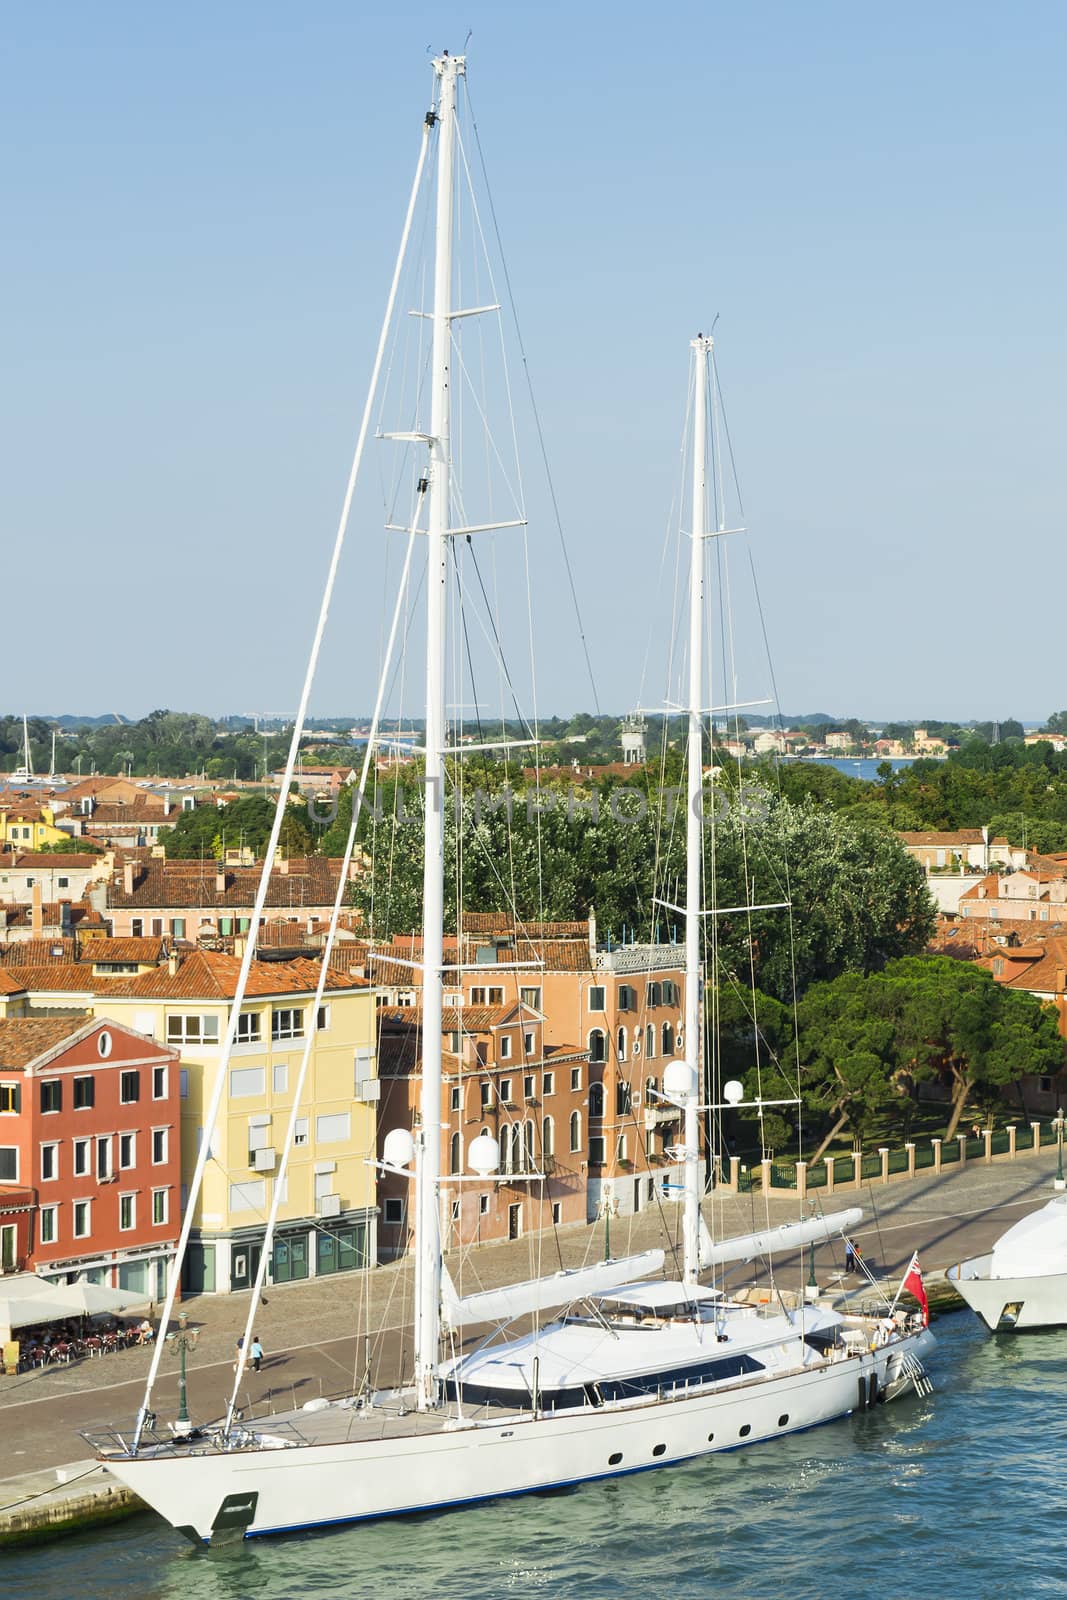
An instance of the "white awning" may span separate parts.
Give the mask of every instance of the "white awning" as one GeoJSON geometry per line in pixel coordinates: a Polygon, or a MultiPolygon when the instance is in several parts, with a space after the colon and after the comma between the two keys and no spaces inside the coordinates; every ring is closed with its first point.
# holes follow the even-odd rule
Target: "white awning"
{"type": "Polygon", "coordinates": [[[841,1235],[861,1221],[863,1216],[862,1208],[850,1208],[844,1211],[776,1227],[714,1243],[701,1218],[700,1265],[704,1268],[736,1261],[747,1261],[759,1255],[771,1254],[798,1249],[806,1244],[820,1242],[841,1235]]]}
{"type": "Polygon", "coordinates": [[[487,1322],[506,1322],[532,1311],[565,1305],[582,1298],[598,1295],[624,1284],[630,1284],[660,1272],[664,1263],[664,1251],[652,1250],[617,1260],[597,1263],[589,1267],[563,1271],[548,1277],[531,1280],[459,1298],[446,1268],[442,1273],[442,1316],[452,1328],[487,1322]]]}

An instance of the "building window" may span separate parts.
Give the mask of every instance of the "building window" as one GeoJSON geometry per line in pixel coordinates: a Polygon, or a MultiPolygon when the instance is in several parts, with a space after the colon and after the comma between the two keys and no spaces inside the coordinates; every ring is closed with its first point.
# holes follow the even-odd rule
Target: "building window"
{"type": "Polygon", "coordinates": [[[168,1156],[168,1130],[164,1128],[152,1129],[152,1164],[158,1165],[166,1163],[168,1156]]]}
{"type": "Polygon", "coordinates": [[[42,1113],[55,1113],[62,1110],[62,1084],[60,1080],[48,1080],[42,1082],[40,1086],[40,1109],[42,1113]]]}
{"type": "Polygon", "coordinates": [[[316,1030],[320,1032],[328,1030],[330,1026],[331,1009],[329,1004],[317,1007],[316,1016],[316,1030]]]}
{"type": "Polygon", "coordinates": [[[168,1015],[166,1025],[166,1037],[168,1043],[215,1046],[219,1042],[219,1021],[218,1016],[195,1014],[168,1015]]]}
{"type": "Polygon", "coordinates": [[[350,1112],[316,1115],[315,1137],[318,1144],[346,1142],[351,1137],[350,1120],[350,1112]]]}
{"type": "Polygon", "coordinates": [[[535,1049],[535,1034],[531,1031],[525,1031],[523,1034],[523,1047],[524,1055],[528,1058],[534,1055],[535,1049]]]}
{"type": "Polygon", "coordinates": [[[124,1133],[119,1135],[119,1169],[130,1169],[136,1165],[136,1135],[132,1133],[124,1133]]]}
{"type": "Polygon", "coordinates": [[[541,989],[537,987],[522,987],[519,992],[520,1001],[533,1009],[540,1011],[541,1007],[541,989]]]}
{"type": "Polygon", "coordinates": [[[309,1119],[305,1117],[301,1118],[297,1118],[294,1125],[294,1135],[293,1142],[295,1146],[306,1145],[309,1137],[309,1119]]]}
{"type": "Polygon", "coordinates": [[[261,1039],[261,1018],[259,1012],[243,1012],[239,1015],[236,1039],[237,1044],[258,1044],[261,1039]]]}
{"type": "Polygon", "coordinates": [[[475,1006],[499,1006],[503,1004],[504,998],[504,992],[502,987],[486,987],[476,986],[471,988],[471,1004],[475,1006]]]}
{"type": "Polygon", "coordinates": [[[97,1137],[96,1144],[96,1175],[99,1180],[109,1180],[112,1174],[112,1142],[110,1136],[97,1137]]]}
{"type": "Polygon", "coordinates": [[[590,1087],[589,1096],[589,1114],[591,1119],[602,1119],[604,1114],[604,1089],[602,1083],[595,1083],[590,1087]]]}
{"type": "Polygon", "coordinates": [[[167,1091],[167,1067],[153,1067],[152,1088],[153,1099],[166,1099],[167,1091]]]}
{"type": "Polygon", "coordinates": [[[74,1202],[73,1211],[73,1234],[75,1238],[85,1238],[89,1236],[91,1231],[91,1201],[85,1200],[74,1202]]]}
{"type": "Polygon", "coordinates": [[[75,1176],[88,1176],[90,1172],[91,1158],[91,1140],[87,1138],[73,1140],[73,1172],[75,1176]]]}
{"type": "Polygon", "coordinates": [[[169,1211],[168,1192],[165,1188],[152,1191],[152,1219],[153,1225],[159,1226],[167,1223],[169,1219],[169,1211]]]}
{"type": "Polygon", "coordinates": [[[561,1202],[552,1202],[552,1222],[554,1226],[560,1225],[562,1221],[562,1207],[561,1202]]]}
{"type": "Polygon", "coordinates": [[[479,1216],[486,1216],[489,1214],[490,1202],[490,1197],[488,1193],[479,1194],[479,1216]]]}
{"type": "Polygon", "coordinates": [[[261,1180],[246,1180],[240,1183],[231,1183],[229,1187],[229,1208],[231,1212],[250,1211],[264,1211],[266,1203],[266,1181],[261,1180]]]}
{"type": "Polygon", "coordinates": [[[402,1199],[388,1198],[384,1202],[383,1220],[386,1226],[398,1226],[403,1224],[404,1203],[402,1199]]]}
{"type": "Polygon", "coordinates": [[[123,1071],[120,1076],[120,1103],[129,1104],[139,1101],[140,1095],[140,1075],[137,1069],[123,1071]]]}
{"type": "Polygon", "coordinates": [[[590,1064],[603,1064],[606,1060],[605,1033],[600,1029],[595,1029],[590,1032],[588,1041],[589,1055],[590,1064]]]}
{"type": "Polygon", "coordinates": [[[603,1135],[591,1135],[589,1141],[589,1160],[590,1166],[603,1166],[605,1158],[605,1140],[603,1135]]]}
{"type": "Polygon", "coordinates": [[[459,1112],[462,1108],[462,1091],[461,1086],[457,1085],[450,1086],[450,1112],[459,1112]]]}
{"type": "Polygon", "coordinates": [[[480,1105],[482,1109],[488,1108],[492,1102],[492,1083],[486,1080],[482,1080],[479,1085],[480,1099],[480,1105]]]}
{"type": "Polygon", "coordinates": [[[554,1072],[545,1072],[543,1076],[542,1085],[542,1093],[543,1097],[551,1096],[554,1092],[554,1072]]]}
{"type": "Polygon", "coordinates": [[[663,1003],[662,996],[662,985],[660,982],[653,981],[646,983],[646,1007],[651,1008],[659,1007],[663,1003]]]}
{"type": "Polygon", "coordinates": [[[189,1073],[188,1068],[183,1067],[179,1069],[179,1097],[183,1099],[188,1097],[189,1085],[189,1073]]]}
{"type": "Polygon", "coordinates": [[[588,997],[588,1009],[592,1012],[604,1012],[606,1002],[606,992],[604,986],[590,986],[588,997]]]}
{"type": "Polygon", "coordinates": [[[512,1081],[510,1078],[500,1079],[499,1088],[499,1097],[502,1104],[507,1105],[512,1104],[512,1081]]]}
{"type": "Polygon", "coordinates": [[[580,1091],[582,1087],[582,1070],[580,1066],[571,1069],[570,1078],[570,1086],[572,1091],[580,1091]]]}
{"type": "Polygon", "coordinates": [[[661,1053],[666,1056],[674,1054],[674,1032],[672,1024],[668,1022],[663,1022],[661,1032],[661,1053]]]}
{"type": "Polygon", "coordinates": [[[645,1031],[646,1033],[645,1044],[646,1058],[651,1059],[655,1058],[656,1054],[656,1029],[654,1024],[648,1024],[645,1031]]]}
{"type": "Polygon", "coordinates": [[[620,1026],[617,1031],[616,1048],[617,1046],[617,1059],[621,1062],[625,1062],[627,1059],[628,1035],[625,1027],[620,1026]]]}
{"type": "Polygon", "coordinates": [[[571,1115],[569,1123],[569,1137],[570,1151],[574,1153],[581,1150],[581,1117],[579,1112],[575,1111],[571,1115]]]}
{"type": "Polygon", "coordinates": [[[459,1132],[454,1132],[450,1140],[449,1163],[450,1174],[456,1175],[462,1172],[462,1139],[459,1132]]]}
{"type": "Polygon", "coordinates": [[[136,1195],[132,1193],[119,1195],[119,1225],[120,1231],[130,1231],[135,1227],[136,1217],[136,1195]]]}
{"type": "Polygon", "coordinates": [[[554,1126],[552,1118],[545,1116],[542,1121],[542,1155],[548,1159],[554,1156],[554,1126]]]}
{"type": "Polygon", "coordinates": [[[288,1063],[283,1061],[272,1065],[272,1090],[275,1095],[285,1095],[288,1091],[288,1063]]]}
{"type": "Polygon", "coordinates": [[[229,1089],[231,1098],[240,1098],[265,1095],[265,1069],[261,1067],[231,1069],[229,1076],[229,1089]]]}
{"type": "Polygon", "coordinates": [[[59,1143],[46,1143],[41,1145],[41,1181],[55,1181],[59,1175],[59,1143]]]}
{"type": "Polygon", "coordinates": [[[624,984],[619,986],[617,993],[617,1009],[622,1012],[636,1010],[637,998],[636,991],[632,986],[624,984]]]}
{"type": "Polygon", "coordinates": [[[58,1236],[58,1205],[42,1206],[40,1212],[40,1243],[45,1244],[51,1244],[57,1242],[58,1236]]]}
{"type": "Polygon", "coordinates": [[[68,876],[59,876],[57,879],[57,888],[61,889],[70,887],[70,881],[68,876]]]}
{"type": "Polygon", "coordinates": [[[616,1115],[621,1117],[629,1114],[631,1110],[631,1089],[629,1083],[624,1080],[618,1080],[616,1084],[616,1115]]]}
{"type": "Polygon", "coordinates": [[[106,1030],[102,1030],[97,1037],[97,1048],[99,1056],[103,1059],[108,1058],[112,1052],[113,1042],[111,1034],[106,1030]]]}
{"type": "Polygon", "coordinates": [[[617,1139],[616,1148],[616,1160],[622,1162],[627,1159],[627,1143],[625,1134],[620,1134],[617,1139]]]}
{"type": "Polygon", "coordinates": [[[144,931],[144,919],[140,918],[131,918],[131,937],[138,938],[143,937],[144,931]]]}
{"type": "Polygon", "coordinates": [[[304,1035],[304,1015],[303,1008],[274,1008],[272,1012],[272,1040],[301,1039],[304,1035]]]}
{"type": "Polygon", "coordinates": [[[535,1075],[525,1075],[523,1079],[523,1091],[524,1099],[529,1100],[535,1098],[535,1075]]]}
{"type": "Polygon", "coordinates": [[[151,918],[151,933],[153,937],[162,937],[164,929],[162,918],[151,918]]]}
{"type": "Polygon", "coordinates": [[[512,1052],[512,1041],[510,1036],[505,1034],[501,1036],[499,1043],[499,1055],[501,1060],[507,1060],[511,1058],[512,1052]]]}
{"type": "Polygon", "coordinates": [[[21,1100],[20,1085],[8,1083],[0,1084],[0,1114],[17,1114],[20,1110],[21,1100]]]}
{"type": "Polygon", "coordinates": [[[184,939],[186,930],[186,922],[185,918],[172,918],[170,921],[170,927],[171,935],[175,938],[184,939]]]}

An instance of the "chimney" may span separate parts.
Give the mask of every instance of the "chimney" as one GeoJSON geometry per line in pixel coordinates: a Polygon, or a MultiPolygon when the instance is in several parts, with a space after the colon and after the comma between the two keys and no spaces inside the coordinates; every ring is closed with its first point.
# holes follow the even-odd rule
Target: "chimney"
{"type": "Polygon", "coordinates": [[[42,886],[38,880],[32,886],[31,936],[37,938],[41,937],[43,932],[43,917],[42,886]]]}
{"type": "Polygon", "coordinates": [[[288,875],[289,871],[289,860],[287,856],[280,855],[276,857],[275,866],[276,870],[282,875],[288,875]]]}
{"type": "Polygon", "coordinates": [[[168,975],[172,978],[177,976],[179,968],[179,955],[175,952],[171,952],[167,961],[168,975]]]}
{"type": "Polygon", "coordinates": [[[225,893],[227,886],[227,875],[224,869],[217,870],[215,878],[215,887],[216,893],[221,894],[225,893]]]}
{"type": "Polygon", "coordinates": [[[234,956],[239,959],[242,959],[245,953],[246,941],[244,937],[237,937],[234,941],[234,956]]]}
{"type": "Polygon", "coordinates": [[[1057,967],[1055,973],[1055,992],[1059,995],[1063,995],[1065,988],[1065,980],[1067,980],[1067,971],[1062,967],[1057,967]]]}
{"type": "Polygon", "coordinates": [[[165,817],[169,817],[172,805],[171,794],[169,792],[164,795],[163,804],[163,814],[165,817]]]}
{"type": "Polygon", "coordinates": [[[590,907],[588,918],[588,938],[590,959],[591,965],[595,966],[597,950],[597,930],[595,909],[590,907]]]}
{"type": "Polygon", "coordinates": [[[135,859],[127,859],[123,866],[123,885],[124,893],[128,896],[134,894],[137,878],[137,865],[135,859]]]}

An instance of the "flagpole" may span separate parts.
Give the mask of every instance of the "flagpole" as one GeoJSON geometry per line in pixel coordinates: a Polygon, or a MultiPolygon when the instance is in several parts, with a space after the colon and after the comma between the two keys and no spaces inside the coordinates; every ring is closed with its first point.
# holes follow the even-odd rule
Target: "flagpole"
{"type": "Polygon", "coordinates": [[[913,1268],[917,1268],[918,1264],[918,1254],[916,1250],[913,1254],[903,1275],[893,1300],[890,1306],[888,1315],[892,1315],[895,1309],[904,1285],[913,1268]]]}

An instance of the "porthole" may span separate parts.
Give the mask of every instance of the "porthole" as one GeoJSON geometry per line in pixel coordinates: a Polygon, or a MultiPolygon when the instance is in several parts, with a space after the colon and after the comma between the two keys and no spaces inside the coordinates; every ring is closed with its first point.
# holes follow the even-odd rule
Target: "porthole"
{"type": "Polygon", "coordinates": [[[652,1454],[655,1457],[659,1457],[665,1454],[666,1446],[663,1442],[653,1447],[652,1454]]]}
{"type": "Polygon", "coordinates": [[[709,1433],[708,1438],[709,1443],[713,1442],[715,1436],[714,1433],[709,1433]]]}
{"type": "Polygon", "coordinates": [[[783,1427],[787,1425],[789,1421],[789,1414],[782,1414],[778,1420],[778,1426],[783,1427]]]}
{"type": "Polygon", "coordinates": [[[112,1035],[107,1031],[103,1029],[98,1036],[97,1046],[99,1054],[101,1058],[106,1058],[110,1055],[112,1048],[112,1035]]]}
{"type": "Polygon", "coordinates": [[[621,1452],[613,1452],[608,1459],[608,1464],[612,1466],[619,1465],[622,1461],[623,1457],[621,1452]]]}
{"type": "Polygon", "coordinates": [[[745,1424],[739,1429],[739,1437],[747,1437],[751,1432],[751,1425],[745,1424]]]}

